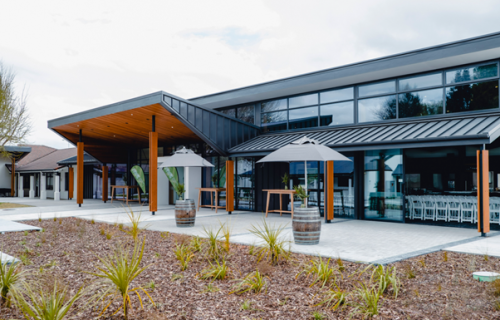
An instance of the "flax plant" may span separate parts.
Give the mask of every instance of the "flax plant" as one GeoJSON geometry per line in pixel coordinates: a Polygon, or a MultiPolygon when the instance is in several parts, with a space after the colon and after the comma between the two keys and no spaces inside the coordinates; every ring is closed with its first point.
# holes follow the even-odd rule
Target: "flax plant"
{"type": "Polygon", "coordinates": [[[74,303],[83,296],[84,292],[83,288],[80,288],[75,295],[71,296],[68,295],[69,288],[61,285],[55,280],[53,290],[48,291],[43,288],[24,281],[22,287],[13,290],[15,303],[16,307],[20,310],[25,318],[29,320],[33,319],[38,320],[61,320],[66,318],[71,313],[74,303]]]}
{"type": "Polygon", "coordinates": [[[386,268],[382,265],[378,265],[373,271],[371,277],[371,281],[377,284],[380,294],[384,294],[391,285],[394,297],[397,298],[401,284],[399,277],[397,276],[395,267],[388,267],[386,268]]]}
{"type": "Polygon", "coordinates": [[[285,226],[278,226],[277,228],[273,225],[268,225],[264,218],[262,226],[256,226],[252,225],[249,231],[256,236],[262,240],[262,247],[257,251],[258,257],[258,262],[265,258],[273,264],[275,265],[279,263],[280,260],[288,260],[290,256],[289,245],[290,245],[290,241],[284,239],[282,235],[285,226]],[[288,250],[286,247],[288,244],[288,250]]]}
{"type": "Polygon", "coordinates": [[[318,260],[310,260],[309,264],[305,266],[304,270],[297,274],[296,278],[302,274],[306,274],[306,278],[312,275],[314,279],[310,286],[311,287],[315,285],[316,283],[320,283],[322,288],[323,287],[332,280],[335,281],[336,277],[334,268],[330,267],[330,258],[325,263],[320,255],[318,260]]]}
{"type": "Polygon", "coordinates": [[[125,232],[132,236],[132,237],[136,242],[138,239],[139,235],[144,229],[148,227],[149,226],[144,226],[144,228],[140,228],[139,225],[141,221],[141,212],[137,215],[133,212],[132,208],[128,207],[128,211],[126,208],[126,212],[131,224],[131,227],[125,232]]]}
{"type": "MultiPolygon", "coordinates": [[[[13,262],[9,264],[5,262],[5,263],[0,262],[0,297],[2,300],[2,304],[6,306],[6,307],[10,307],[11,303],[11,292],[22,285],[24,281],[25,276],[28,275],[26,271],[21,270],[21,264],[13,262]]],[[[2,254],[0,251],[0,259],[2,254]]]]}
{"type": "Polygon", "coordinates": [[[352,312],[354,314],[360,314],[364,317],[373,317],[374,315],[378,315],[378,305],[381,294],[379,290],[374,286],[367,287],[364,283],[360,282],[360,286],[355,290],[355,296],[357,297],[357,301],[353,302],[354,308],[352,312]]]}
{"type": "Polygon", "coordinates": [[[222,255],[222,250],[223,250],[220,244],[221,237],[219,233],[223,230],[221,226],[216,232],[212,227],[207,228],[203,225],[203,230],[207,237],[207,249],[206,247],[207,252],[206,253],[208,257],[214,260],[215,260],[219,259],[222,255]]]}
{"type": "Polygon", "coordinates": [[[346,290],[342,290],[335,282],[333,287],[332,287],[327,291],[322,294],[326,298],[315,306],[326,304],[326,306],[332,309],[332,310],[336,310],[346,305],[347,299],[349,295],[349,294],[346,290]]]}
{"type": "Polygon", "coordinates": [[[240,282],[234,286],[234,290],[230,294],[234,293],[241,294],[246,292],[251,291],[257,294],[263,291],[267,293],[267,282],[266,280],[267,276],[263,276],[257,269],[256,271],[249,274],[244,278],[239,280],[240,282]]]}
{"type": "Polygon", "coordinates": [[[229,221],[224,224],[221,224],[221,228],[223,240],[224,250],[227,252],[231,251],[230,250],[230,239],[232,231],[232,228],[230,224],[230,221],[229,221]]]}
{"type": "Polygon", "coordinates": [[[133,280],[140,276],[141,273],[147,269],[150,265],[141,268],[140,266],[143,256],[145,244],[145,237],[141,245],[137,240],[134,245],[131,255],[128,250],[120,246],[115,249],[113,253],[103,258],[98,257],[103,266],[98,267],[99,273],[88,273],[102,279],[98,284],[99,293],[94,298],[103,301],[105,305],[99,316],[101,316],[115,300],[121,299],[121,307],[113,313],[113,315],[123,309],[125,319],[128,319],[129,308],[132,308],[131,295],[135,293],[139,300],[142,309],[143,307],[143,301],[139,291],[141,291],[147,296],[154,306],[154,301],[143,287],[139,286],[131,289],[133,280]]]}
{"type": "Polygon", "coordinates": [[[202,270],[200,274],[200,277],[205,280],[208,279],[212,279],[212,281],[219,280],[224,280],[228,274],[229,272],[229,268],[227,265],[225,260],[222,261],[222,265],[217,259],[214,263],[210,262],[210,266],[202,270]]]}
{"type": "Polygon", "coordinates": [[[186,270],[191,259],[195,256],[191,250],[192,249],[188,246],[183,244],[179,245],[176,245],[176,248],[174,252],[177,260],[179,261],[179,265],[181,266],[181,271],[182,271],[186,270]]]}

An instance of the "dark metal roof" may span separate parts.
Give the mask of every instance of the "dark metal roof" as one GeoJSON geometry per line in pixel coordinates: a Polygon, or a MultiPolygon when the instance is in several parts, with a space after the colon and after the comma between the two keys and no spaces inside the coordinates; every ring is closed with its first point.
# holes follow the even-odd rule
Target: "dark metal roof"
{"type": "Polygon", "coordinates": [[[4,150],[7,152],[11,153],[27,153],[31,152],[31,147],[25,146],[4,146],[4,150]]]}
{"type": "Polygon", "coordinates": [[[500,113],[478,115],[440,118],[436,119],[414,119],[410,121],[404,121],[366,125],[360,125],[330,129],[318,129],[306,131],[286,133],[264,134],[239,145],[229,150],[231,156],[265,155],[292,142],[305,136],[319,141],[323,144],[341,151],[355,151],[379,149],[430,147],[457,145],[467,145],[490,144],[500,135],[500,113]]]}
{"type": "MultiPolygon", "coordinates": [[[[57,162],[57,164],[61,166],[72,165],[76,165],[77,161],[77,156],[74,156],[57,162]]],[[[100,164],[100,162],[96,159],[87,153],[84,153],[84,157],[83,162],[86,164],[100,164]]]]}
{"type": "Polygon", "coordinates": [[[494,59],[498,59],[500,55],[500,33],[498,32],[476,37],[396,54],[360,62],[327,69],[234,89],[189,99],[191,101],[209,108],[219,108],[303,93],[373,81],[456,66],[494,59]]]}

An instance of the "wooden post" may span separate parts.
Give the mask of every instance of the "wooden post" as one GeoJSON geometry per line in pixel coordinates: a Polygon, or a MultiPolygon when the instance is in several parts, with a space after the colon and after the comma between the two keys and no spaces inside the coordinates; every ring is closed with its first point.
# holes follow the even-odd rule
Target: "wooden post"
{"type": "Polygon", "coordinates": [[[149,135],[149,209],[152,213],[153,216],[157,210],[157,169],[158,147],[158,133],[154,132],[150,132],[149,135]]]}
{"type": "Polygon", "coordinates": [[[84,177],[84,164],[83,160],[84,154],[84,143],[82,142],[78,142],[77,145],[77,198],[77,204],[78,204],[80,208],[82,203],[83,205],[83,195],[84,181],[83,183],[84,177]]]}
{"type": "Polygon", "coordinates": [[[13,156],[11,160],[12,165],[11,174],[11,197],[14,197],[15,195],[15,157],[13,156]]]}
{"type": "Polygon", "coordinates": [[[108,199],[108,167],[107,165],[103,165],[102,168],[102,199],[104,202],[105,204],[108,199]]]}
{"type": "Polygon", "coordinates": [[[489,154],[488,150],[477,150],[477,191],[478,201],[477,199],[478,230],[481,234],[481,236],[486,236],[486,233],[490,232],[489,198],[489,154]]]}
{"type": "Polygon", "coordinates": [[[334,161],[327,161],[324,169],[325,173],[325,183],[324,181],[325,187],[324,195],[325,209],[324,207],[325,222],[330,223],[334,218],[334,161]]]}
{"type": "Polygon", "coordinates": [[[70,167],[68,170],[68,191],[68,199],[73,199],[74,189],[74,171],[73,167],[70,167]]]}
{"type": "Polygon", "coordinates": [[[226,210],[230,215],[234,210],[234,161],[230,160],[226,161],[226,210]]]}

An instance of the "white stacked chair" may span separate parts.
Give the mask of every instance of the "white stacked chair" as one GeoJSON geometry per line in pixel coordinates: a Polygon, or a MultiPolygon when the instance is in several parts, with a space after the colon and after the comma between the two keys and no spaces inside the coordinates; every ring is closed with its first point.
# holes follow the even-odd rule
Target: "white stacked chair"
{"type": "Polygon", "coordinates": [[[448,221],[455,221],[460,222],[461,216],[461,203],[458,197],[451,196],[447,196],[448,202],[448,221]]]}
{"type": "Polygon", "coordinates": [[[435,220],[437,221],[441,220],[444,221],[448,221],[449,217],[448,218],[449,212],[449,206],[448,202],[447,197],[439,196],[437,197],[436,198],[436,216],[435,220]]]}
{"type": "Polygon", "coordinates": [[[435,220],[436,212],[436,204],[435,197],[433,196],[427,196],[423,198],[424,213],[423,220],[435,220]]]}
{"type": "Polygon", "coordinates": [[[405,199],[406,199],[405,208],[405,218],[411,218],[411,214],[413,207],[413,196],[406,196],[405,199]]]}
{"type": "Polygon", "coordinates": [[[493,223],[500,224],[500,198],[490,197],[490,223],[493,223]]]}
{"type": "Polygon", "coordinates": [[[417,219],[423,220],[424,210],[424,206],[423,202],[422,197],[413,197],[413,201],[411,214],[411,218],[412,220],[417,219]]]}
{"type": "Polygon", "coordinates": [[[460,198],[461,210],[461,214],[460,221],[463,222],[467,222],[474,223],[475,219],[475,213],[476,209],[475,206],[476,206],[473,199],[470,199],[473,197],[462,197],[460,198]]]}

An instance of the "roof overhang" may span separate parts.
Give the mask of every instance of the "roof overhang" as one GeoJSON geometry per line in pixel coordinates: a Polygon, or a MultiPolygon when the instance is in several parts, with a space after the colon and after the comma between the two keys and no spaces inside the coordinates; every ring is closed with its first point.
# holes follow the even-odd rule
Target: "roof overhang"
{"type": "Polygon", "coordinates": [[[205,142],[219,153],[225,155],[227,149],[256,136],[259,130],[257,127],[229,117],[216,111],[204,108],[163,91],[143,96],[60,118],[51,120],[47,123],[49,128],[75,145],[79,140],[79,133],[82,129],[82,139],[85,151],[102,163],[115,163],[126,162],[129,150],[149,147],[149,134],[152,130],[152,120],[155,115],[155,125],[159,145],[175,145],[205,142]],[[224,133],[224,130],[234,130],[237,138],[231,137],[230,131],[224,133]]]}
{"type": "Polygon", "coordinates": [[[388,56],[310,73],[295,76],[236,89],[194,98],[189,100],[209,108],[219,108],[303,93],[331,88],[351,85],[359,83],[374,81],[416,73],[424,72],[500,58],[500,33],[495,33],[459,41],[388,56]]]}
{"type": "Polygon", "coordinates": [[[10,156],[16,159],[17,162],[31,152],[31,147],[23,146],[4,146],[4,151],[8,153],[9,155],[10,156]]]}
{"type": "Polygon", "coordinates": [[[231,157],[264,156],[296,140],[306,136],[340,152],[361,151],[383,149],[393,149],[477,145],[490,144],[500,136],[500,113],[494,113],[480,114],[465,116],[444,117],[431,119],[414,119],[407,121],[402,121],[364,125],[347,126],[343,127],[309,130],[297,132],[266,134],[259,136],[229,150],[231,157]]]}

